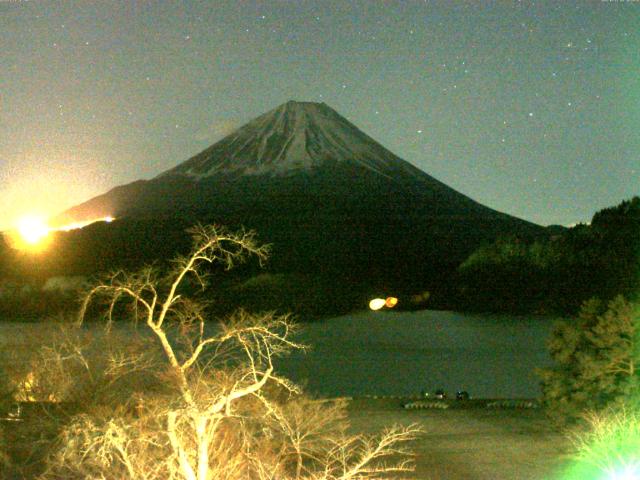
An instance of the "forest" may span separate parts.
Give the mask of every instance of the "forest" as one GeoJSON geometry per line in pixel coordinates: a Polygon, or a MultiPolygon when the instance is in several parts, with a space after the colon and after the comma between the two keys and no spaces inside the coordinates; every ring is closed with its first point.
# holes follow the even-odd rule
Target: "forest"
{"type": "Polygon", "coordinates": [[[597,211],[589,224],[581,224],[565,229],[559,228],[547,238],[531,240],[515,237],[502,238],[477,250],[458,267],[454,282],[455,307],[461,310],[526,313],[576,313],[583,302],[595,296],[606,302],[619,294],[631,299],[637,298],[640,278],[640,198],[636,196],[615,206],[597,211]]]}

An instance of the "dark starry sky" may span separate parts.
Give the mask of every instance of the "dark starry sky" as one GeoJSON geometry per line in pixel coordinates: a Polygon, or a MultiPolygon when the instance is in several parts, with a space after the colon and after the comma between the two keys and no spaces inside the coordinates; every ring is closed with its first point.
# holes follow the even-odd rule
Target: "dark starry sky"
{"type": "Polygon", "coordinates": [[[9,226],[19,215],[30,213],[53,214],[122,183],[153,176],[187,159],[246,121],[290,99],[325,102],[390,150],[452,187],[486,205],[541,224],[586,222],[595,211],[640,193],[640,1],[386,1],[160,1],[0,1],[0,227],[9,226]]]}

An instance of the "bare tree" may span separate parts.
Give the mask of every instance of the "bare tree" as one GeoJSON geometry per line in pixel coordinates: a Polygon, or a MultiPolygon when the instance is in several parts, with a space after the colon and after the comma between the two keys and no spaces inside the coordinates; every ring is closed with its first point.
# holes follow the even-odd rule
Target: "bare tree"
{"type": "MultiPolygon", "coordinates": [[[[82,325],[92,304],[102,298],[109,329],[126,302],[133,319],[151,333],[134,349],[110,349],[101,365],[100,381],[94,381],[90,389],[106,399],[111,388],[120,393],[101,409],[99,397],[95,407],[76,417],[63,431],[43,478],[102,478],[206,480],[214,479],[369,479],[411,470],[408,453],[399,445],[416,437],[418,429],[413,426],[388,430],[376,440],[347,434],[343,404],[310,400],[301,395],[299,387],[276,373],[273,359],[293,349],[305,348],[292,338],[296,328],[289,317],[270,313],[255,315],[240,311],[214,327],[206,322],[205,306],[188,295],[189,285],[207,286],[206,265],[220,263],[227,269],[253,255],[261,262],[266,258],[267,248],[259,245],[251,232],[232,233],[212,226],[198,226],[193,229],[194,247],[189,255],[176,260],[172,269],[164,275],[152,267],[133,274],[119,272],[89,291],[84,300],[78,323],[82,325]],[[156,381],[140,383],[148,387],[137,389],[131,380],[151,375],[156,381]],[[127,388],[118,388],[125,378],[127,388]]],[[[86,350],[77,349],[65,354],[58,351],[56,365],[71,360],[92,375],[92,361],[86,350]]]]}

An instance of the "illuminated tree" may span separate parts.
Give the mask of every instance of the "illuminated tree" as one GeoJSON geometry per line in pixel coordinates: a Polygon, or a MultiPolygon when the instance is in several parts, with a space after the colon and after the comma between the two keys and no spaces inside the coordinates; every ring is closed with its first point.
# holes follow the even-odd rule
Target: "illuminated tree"
{"type": "Polygon", "coordinates": [[[228,268],[252,255],[263,261],[267,248],[258,245],[252,233],[230,233],[217,228],[199,226],[193,230],[195,245],[189,256],[177,259],[172,270],[163,275],[151,267],[134,274],[117,273],[88,292],[79,318],[83,323],[91,306],[102,298],[109,329],[106,336],[117,326],[112,321],[127,308],[133,321],[147,332],[132,348],[105,348],[99,357],[103,358],[97,371],[89,348],[52,348],[54,361],[42,362],[64,373],[70,361],[78,368],[72,379],[84,378],[92,388],[66,388],[60,395],[81,391],[86,399],[95,391],[103,392],[92,397],[93,406],[76,415],[63,431],[43,478],[100,478],[209,480],[214,479],[368,479],[411,470],[407,452],[400,446],[419,432],[415,427],[387,429],[377,440],[347,434],[343,404],[305,399],[296,385],[275,373],[273,359],[292,349],[304,348],[293,340],[294,325],[288,317],[271,314],[253,315],[241,311],[214,326],[206,322],[206,306],[187,295],[194,283],[204,288],[208,282],[203,267],[217,262],[228,268]],[[393,455],[394,461],[382,463],[393,455]]]}
{"type": "Polygon", "coordinates": [[[576,320],[561,322],[554,328],[548,346],[551,356],[555,363],[553,367],[539,372],[542,381],[543,399],[551,416],[561,423],[575,421],[587,410],[599,410],[616,403],[637,401],[638,371],[640,364],[638,333],[638,309],[619,295],[605,307],[599,300],[590,300],[584,304],[576,320]]]}

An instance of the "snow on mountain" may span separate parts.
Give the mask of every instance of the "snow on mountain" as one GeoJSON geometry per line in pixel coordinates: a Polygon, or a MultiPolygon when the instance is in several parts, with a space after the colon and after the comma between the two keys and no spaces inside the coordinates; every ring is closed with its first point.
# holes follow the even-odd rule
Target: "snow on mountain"
{"type": "Polygon", "coordinates": [[[417,176],[424,174],[380,145],[327,105],[323,103],[289,101],[251,121],[212,146],[183,163],[159,176],[183,175],[198,179],[223,174],[286,176],[306,171],[332,163],[350,162],[389,178],[400,169],[406,174],[417,176]]]}

